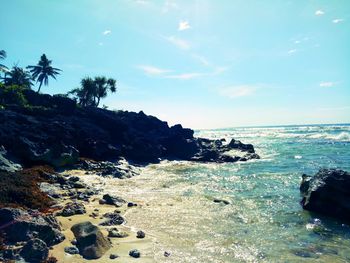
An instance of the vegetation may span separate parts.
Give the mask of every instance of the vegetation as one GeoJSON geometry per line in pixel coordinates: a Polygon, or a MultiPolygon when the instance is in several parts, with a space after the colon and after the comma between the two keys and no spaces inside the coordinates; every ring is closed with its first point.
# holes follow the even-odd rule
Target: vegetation
{"type": "Polygon", "coordinates": [[[21,207],[34,209],[38,209],[42,211],[46,211],[52,203],[51,199],[44,193],[39,189],[38,183],[41,182],[46,181],[45,174],[49,172],[54,173],[53,169],[46,166],[36,167],[37,168],[26,169],[22,171],[14,173],[9,173],[4,171],[0,171],[0,207],[21,207]]]}
{"type": "Polygon", "coordinates": [[[83,78],[81,81],[81,87],[72,90],[68,94],[73,96],[78,99],[78,103],[82,106],[87,106],[98,107],[101,99],[106,97],[109,90],[112,93],[116,92],[116,80],[111,78],[107,79],[106,77],[100,76],[93,79],[89,77],[83,78]]]}
{"type": "Polygon", "coordinates": [[[26,67],[30,70],[33,79],[40,83],[39,86],[37,93],[38,91],[39,93],[42,85],[43,83],[46,87],[48,85],[48,81],[49,77],[56,79],[56,75],[58,75],[61,70],[57,68],[52,67],[51,65],[52,61],[47,59],[46,55],[44,54],[43,54],[40,59],[37,65],[34,66],[30,66],[26,67]]]}
{"type": "Polygon", "coordinates": [[[30,88],[32,84],[32,78],[29,72],[24,69],[17,66],[14,66],[13,68],[5,73],[5,77],[3,78],[5,86],[6,85],[13,85],[22,86],[26,88],[30,88]]]}
{"type": "Polygon", "coordinates": [[[27,100],[24,95],[23,93],[25,89],[23,86],[14,85],[6,86],[0,83],[0,103],[1,105],[12,104],[23,106],[27,105],[27,100]]]}
{"type": "MultiPolygon", "coordinates": [[[[0,50],[0,60],[2,60],[6,58],[6,52],[4,50],[0,50]]],[[[0,65],[0,71],[5,72],[6,72],[7,68],[5,65],[1,64],[0,65]]]]}

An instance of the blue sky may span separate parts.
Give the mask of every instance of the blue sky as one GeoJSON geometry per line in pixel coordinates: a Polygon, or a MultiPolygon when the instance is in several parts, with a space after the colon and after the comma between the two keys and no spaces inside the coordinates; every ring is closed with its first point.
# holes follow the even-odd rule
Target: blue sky
{"type": "Polygon", "coordinates": [[[45,53],[53,61],[53,65],[64,70],[56,81],[52,80],[49,87],[43,87],[42,91],[49,93],[64,93],[78,86],[81,77],[103,75],[117,79],[118,91],[101,102],[111,109],[142,111],[168,121],[170,124],[179,123],[192,128],[214,128],[253,125],[299,124],[318,123],[350,123],[350,1],[345,0],[323,1],[306,1],[192,0],[73,0],[2,0],[1,4],[0,49],[6,50],[8,57],[2,64],[24,66],[36,64],[41,54],[45,53]]]}

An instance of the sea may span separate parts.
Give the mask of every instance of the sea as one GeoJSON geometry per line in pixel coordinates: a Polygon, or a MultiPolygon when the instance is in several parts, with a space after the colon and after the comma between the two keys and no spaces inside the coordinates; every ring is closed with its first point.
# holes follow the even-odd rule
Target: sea
{"type": "Polygon", "coordinates": [[[131,225],[143,230],[154,239],[153,256],[155,262],[314,262],[350,262],[350,226],[337,220],[303,210],[300,204],[301,198],[299,188],[302,174],[314,175],[320,168],[335,168],[350,171],[350,124],[340,124],[338,125],[317,125],[234,128],[196,131],[195,136],[213,139],[225,138],[228,143],[232,138],[253,144],[261,159],[244,162],[217,164],[218,163],[197,163],[185,161],[163,161],[159,164],[150,165],[142,169],[141,175],[126,180],[114,189],[141,204],[140,209],[132,209],[126,214],[127,224],[131,225]],[[230,204],[212,202],[216,198],[227,200],[230,204]],[[169,253],[167,258],[163,255],[165,251],[169,253]]]}

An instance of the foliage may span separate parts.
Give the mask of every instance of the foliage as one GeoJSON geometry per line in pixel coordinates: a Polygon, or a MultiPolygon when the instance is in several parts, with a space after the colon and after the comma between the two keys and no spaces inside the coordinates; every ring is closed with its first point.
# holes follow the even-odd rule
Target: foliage
{"type": "Polygon", "coordinates": [[[30,88],[32,84],[32,78],[29,72],[24,69],[17,66],[14,66],[10,71],[6,71],[3,80],[5,85],[9,86],[11,85],[15,85],[22,86],[26,88],[30,88]]]}
{"type": "MultiPolygon", "coordinates": [[[[2,60],[6,58],[6,52],[4,50],[0,50],[0,60],[2,60]]],[[[1,64],[0,65],[0,71],[5,72],[7,71],[7,67],[5,65],[1,64]]]]}
{"type": "Polygon", "coordinates": [[[8,104],[14,104],[18,105],[23,106],[27,105],[27,101],[23,93],[23,92],[26,88],[21,86],[15,85],[6,86],[2,84],[0,84],[0,103],[5,105],[8,104]]]}
{"type": "Polygon", "coordinates": [[[107,79],[107,78],[103,76],[99,76],[94,78],[86,77],[81,80],[81,88],[76,88],[69,92],[68,94],[73,96],[78,99],[79,104],[82,106],[89,106],[98,107],[101,99],[106,97],[109,90],[112,93],[116,92],[116,80],[111,78],[107,79]]]}
{"type": "Polygon", "coordinates": [[[57,68],[53,68],[51,65],[52,61],[47,59],[46,55],[44,54],[43,54],[40,59],[37,65],[33,66],[30,66],[26,67],[30,70],[33,79],[40,83],[39,86],[38,91],[39,93],[42,85],[43,83],[46,87],[48,85],[48,81],[49,77],[56,79],[56,75],[60,74],[61,70],[57,68]]]}

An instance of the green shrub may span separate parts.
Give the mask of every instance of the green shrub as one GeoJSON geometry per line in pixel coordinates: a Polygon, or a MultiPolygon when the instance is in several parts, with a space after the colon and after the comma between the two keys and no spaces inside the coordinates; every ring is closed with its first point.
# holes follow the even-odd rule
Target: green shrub
{"type": "Polygon", "coordinates": [[[0,87],[0,104],[5,105],[13,104],[23,106],[27,105],[27,101],[23,93],[23,91],[27,88],[25,88],[21,86],[13,85],[7,86],[2,84],[0,87]]]}

